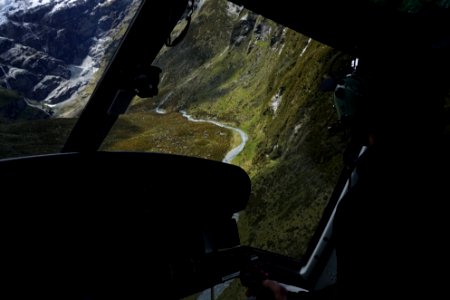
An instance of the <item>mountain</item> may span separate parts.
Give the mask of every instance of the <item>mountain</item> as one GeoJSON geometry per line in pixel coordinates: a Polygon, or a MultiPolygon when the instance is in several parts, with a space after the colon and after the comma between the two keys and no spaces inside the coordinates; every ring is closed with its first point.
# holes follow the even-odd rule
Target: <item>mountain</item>
{"type": "Polygon", "coordinates": [[[130,12],[137,7],[140,1],[132,0],[27,0],[2,0],[0,4],[0,85],[5,88],[16,91],[28,99],[28,101],[45,109],[44,103],[50,105],[73,99],[82,88],[86,86],[95,73],[101,66],[106,52],[112,44],[116,43],[121,32],[123,22],[130,18],[130,12]]]}

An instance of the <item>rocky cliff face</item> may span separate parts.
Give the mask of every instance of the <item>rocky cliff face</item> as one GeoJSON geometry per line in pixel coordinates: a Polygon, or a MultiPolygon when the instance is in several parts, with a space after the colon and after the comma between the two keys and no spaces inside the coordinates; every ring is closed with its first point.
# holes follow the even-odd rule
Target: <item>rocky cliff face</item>
{"type": "Polygon", "coordinates": [[[17,91],[33,102],[42,102],[53,104],[68,100],[85,85],[100,66],[106,49],[111,45],[124,19],[129,15],[129,11],[138,5],[140,1],[128,0],[98,0],[94,1],[76,0],[61,0],[51,1],[47,0],[11,1],[6,0],[0,8],[0,86],[17,91]]]}

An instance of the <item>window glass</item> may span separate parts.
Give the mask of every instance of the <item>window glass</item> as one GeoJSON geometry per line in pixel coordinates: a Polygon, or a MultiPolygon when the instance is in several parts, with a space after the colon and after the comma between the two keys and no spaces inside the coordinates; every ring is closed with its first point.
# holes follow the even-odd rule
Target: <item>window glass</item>
{"type": "MultiPolygon", "coordinates": [[[[120,117],[100,149],[110,151],[142,151],[180,154],[222,161],[240,166],[247,171],[252,180],[252,194],[247,208],[238,218],[241,243],[298,258],[303,256],[329,198],[342,166],[342,153],[346,140],[344,133],[331,130],[337,121],[330,90],[322,87],[327,80],[342,77],[351,71],[352,58],[307,37],[224,0],[196,0],[193,19],[185,39],[175,47],[162,49],[154,64],[163,70],[158,96],[146,99],[135,98],[126,114],[120,117]]],[[[68,0],[46,1],[0,1],[0,157],[58,152],[87,101],[141,1],[76,1],[68,0]]],[[[172,34],[174,38],[181,33],[187,22],[182,20],[172,34]]],[[[233,293],[233,289],[227,289],[226,293],[233,293]]]]}
{"type": "Polygon", "coordinates": [[[0,158],[58,152],[62,147],[76,120],[89,98],[96,84],[141,2],[136,0],[100,0],[84,1],[62,0],[0,0],[0,158]]]}
{"type": "MultiPolygon", "coordinates": [[[[251,175],[253,190],[248,207],[238,218],[242,243],[295,257],[302,257],[321,216],[341,169],[342,153],[345,142],[345,135],[328,130],[337,122],[337,114],[333,107],[333,92],[319,89],[326,78],[343,76],[351,71],[351,58],[329,47],[224,0],[197,1],[191,25],[185,39],[173,48],[164,47],[153,64],[162,69],[158,96],[146,99],[135,98],[126,114],[120,117],[102,146],[103,150],[151,151],[187,155],[226,161],[244,168],[251,175]]],[[[181,21],[173,33],[173,39],[186,25],[186,21],[181,21]]]]}

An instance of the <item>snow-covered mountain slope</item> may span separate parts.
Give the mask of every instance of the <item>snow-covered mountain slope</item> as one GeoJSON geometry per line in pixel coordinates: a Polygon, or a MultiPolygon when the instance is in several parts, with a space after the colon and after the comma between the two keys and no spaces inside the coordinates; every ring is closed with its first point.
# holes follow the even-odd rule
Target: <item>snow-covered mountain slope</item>
{"type": "Polygon", "coordinates": [[[113,42],[122,23],[130,18],[130,12],[139,5],[140,0],[0,0],[0,86],[18,91],[32,102],[52,104],[58,103],[72,99],[88,82],[98,69],[106,50],[113,42]]]}

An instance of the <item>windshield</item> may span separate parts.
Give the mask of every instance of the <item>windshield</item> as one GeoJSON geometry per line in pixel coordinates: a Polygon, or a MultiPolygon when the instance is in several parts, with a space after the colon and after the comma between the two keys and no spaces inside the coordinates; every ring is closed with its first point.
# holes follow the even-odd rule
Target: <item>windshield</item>
{"type": "MultiPolygon", "coordinates": [[[[343,152],[349,138],[339,125],[333,101],[333,92],[336,84],[355,69],[359,60],[226,0],[193,0],[192,22],[180,20],[172,33],[172,42],[179,36],[185,36],[175,47],[163,47],[152,64],[161,70],[158,96],[146,98],[134,97],[126,112],[120,115],[99,150],[167,153],[198,157],[234,164],[244,169],[252,179],[252,194],[245,212],[235,215],[242,244],[264,249],[297,258],[303,257],[343,167],[343,152]]],[[[56,0],[0,1],[0,158],[59,152],[112,59],[124,35],[142,3],[138,0],[56,0]]],[[[426,6],[427,1],[396,1],[394,8],[399,11],[416,13],[426,6]]],[[[237,299],[237,282],[226,291],[222,298],[237,299]]],[[[144,34],[133,40],[144,43],[154,40],[144,34]]],[[[449,7],[449,1],[437,1],[439,7],[449,7]]],[[[380,5],[387,5],[387,1],[370,1],[380,5]]]]}
{"type": "Polygon", "coordinates": [[[116,1],[112,0],[81,1],[63,0],[48,1],[26,0],[14,1],[4,0],[0,2],[0,158],[59,152],[64,144],[77,118],[87,102],[138,8],[141,0],[116,1]]]}
{"type": "MultiPolygon", "coordinates": [[[[343,76],[352,70],[351,65],[353,58],[225,0],[194,1],[194,13],[187,35],[176,47],[163,47],[153,63],[163,70],[160,77],[159,94],[151,98],[135,97],[126,114],[121,115],[102,145],[100,150],[160,152],[200,157],[238,165],[248,172],[252,178],[253,191],[247,211],[238,217],[243,243],[297,257],[302,256],[315,229],[341,169],[341,154],[346,141],[345,134],[330,131],[337,119],[330,92],[320,88],[323,80],[343,76]]],[[[139,6],[140,1],[2,1],[0,11],[0,156],[8,157],[59,152],[105,69],[139,6]]],[[[172,40],[182,33],[188,22],[181,19],[172,34],[172,40]]]]}
{"type": "MultiPolygon", "coordinates": [[[[320,88],[324,80],[343,76],[352,71],[353,58],[232,3],[222,0],[198,1],[189,30],[184,40],[175,47],[163,47],[152,65],[162,68],[158,95],[151,98],[135,98],[125,114],[120,116],[100,149],[110,151],[148,151],[187,155],[228,162],[244,168],[251,175],[253,191],[248,209],[238,219],[243,240],[247,244],[297,257],[302,256],[315,229],[342,167],[342,153],[346,140],[345,134],[329,130],[337,121],[337,114],[333,107],[332,92],[320,88]]],[[[187,22],[181,21],[172,34],[173,39],[183,30],[187,22]]]]}
{"type": "MultiPolygon", "coordinates": [[[[342,155],[347,139],[345,133],[332,131],[338,120],[333,104],[333,93],[323,87],[323,82],[345,76],[351,71],[356,59],[225,0],[198,1],[187,35],[181,43],[174,47],[163,47],[152,65],[162,68],[158,95],[151,98],[135,98],[125,114],[120,116],[100,149],[108,151],[147,151],[187,155],[222,161],[240,166],[251,176],[252,194],[247,208],[237,216],[241,243],[298,258],[303,256],[318,224],[342,168],[342,155]]],[[[235,299],[244,294],[236,280],[222,295],[223,299],[235,299]]],[[[187,22],[181,21],[172,34],[173,39],[181,33],[187,22]]]]}

